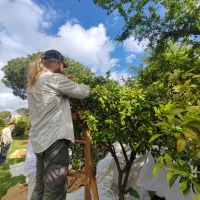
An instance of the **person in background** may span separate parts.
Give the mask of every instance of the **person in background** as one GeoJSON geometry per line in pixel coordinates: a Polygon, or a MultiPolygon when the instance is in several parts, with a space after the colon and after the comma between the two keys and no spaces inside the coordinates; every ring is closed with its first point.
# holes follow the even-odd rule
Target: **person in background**
{"type": "Polygon", "coordinates": [[[13,129],[14,129],[16,124],[14,122],[10,122],[9,125],[9,127],[7,127],[2,130],[1,141],[1,149],[0,164],[1,164],[5,163],[8,152],[11,146],[13,139],[12,141],[12,137],[11,133],[13,129]]]}
{"type": "Polygon", "coordinates": [[[62,200],[66,199],[67,185],[67,173],[69,162],[69,154],[68,150],[70,141],[74,142],[74,133],[69,98],[82,99],[86,98],[89,94],[89,86],[82,84],[77,84],[63,75],[63,68],[67,67],[67,66],[61,53],[55,50],[47,50],[40,59],[32,63],[31,63],[28,75],[28,82],[27,91],[28,103],[31,125],[29,137],[33,150],[36,155],[37,162],[36,163],[36,185],[31,196],[31,200],[62,200]]]}

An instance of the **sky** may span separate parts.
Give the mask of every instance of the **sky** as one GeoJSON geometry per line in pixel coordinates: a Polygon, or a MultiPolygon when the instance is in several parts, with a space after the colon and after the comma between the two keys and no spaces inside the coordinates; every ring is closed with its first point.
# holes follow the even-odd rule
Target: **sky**
{"type": "MultiPolygon", "coordinates": [[[[108,16],[104,10],[93,4],[92,0],[63,0],[0,0],[0,69],[10,60],[17,57],[24,57],[35,52],[53,49],[60,51],[63,55],[81,63],[87,66],[99,75],[104,75],[107,71],[111,70],[111,79],[120,80],[122,76],[127,79],[130,72],[128,66],[133,65],[138,66],[141,62],[140,56],[144,54],[144,50],[147,45],[147,41],[144,41],[139,44],[132,36],[122,43],[116,43],[114,38],[120,31],[123,26],[123,20],[117,11],[108,16]]],[[[7,110],[13,113],[17,108],[27,108],[27,101],[13,95],[12,90],[0,82],[0,111],[7,110]]],[[[0,70],[0,80],[5,74],[0,70]]]]}

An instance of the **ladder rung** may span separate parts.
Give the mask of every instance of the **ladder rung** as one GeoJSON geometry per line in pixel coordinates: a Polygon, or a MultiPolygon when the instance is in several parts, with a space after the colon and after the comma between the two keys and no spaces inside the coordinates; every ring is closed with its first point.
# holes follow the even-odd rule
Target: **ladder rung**
{"type": "Polygon", "coordinates": [[[83,140],[75,140],[74,143],[77,144],[85,144],[85,141],[83,140]]]}
{"type": "Polygon", "coordinates": [[[67,174],[69,175],[67,176],[74,177],[85,178],[85,172],[83,171],[70,169],[70,171],[69,169],[67,174]]]}

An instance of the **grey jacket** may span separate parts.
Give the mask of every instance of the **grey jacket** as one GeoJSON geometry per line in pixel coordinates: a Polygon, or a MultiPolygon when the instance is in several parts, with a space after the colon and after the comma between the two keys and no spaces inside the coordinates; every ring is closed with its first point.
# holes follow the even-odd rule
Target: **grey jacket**
{"type": "Polygon", "coordinates": [[[70,107],[69,98],[82,99],[86,98],[89,94],[89,86],[81,84],[77,84],[72,81],[68,79],[63,75],[47,71],[42,74],[37,80],[32,89],[28,88],[27,91],[29,111],[31,122],[31,127],[29,135],[32,146],[35,153],[40,153],[44,151],[49,147],[56,141],[60,139],[65,139],[69,140],[74,141],[74,133],[70,107]]]}

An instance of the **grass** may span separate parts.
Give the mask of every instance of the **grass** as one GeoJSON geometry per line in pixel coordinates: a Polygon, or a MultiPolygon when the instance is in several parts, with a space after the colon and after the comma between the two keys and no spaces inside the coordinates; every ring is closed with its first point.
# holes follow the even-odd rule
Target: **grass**
{"type": "MultiPolygon", "coordinates": [[[[22,175],[17,177],[11,177],[11,175],[9,171],[9,165],[10,165],[25,161],[24,160],[24,158],[19,158],[21,159],[7,159],[6,163],[5,163],[2,165],[0,165],[0,199],[4,196],[9,188],[16,185],[18,183],[24,183],[25,181],[25,176],[22,175]]],[[[8,156],[12,154],[15,150],[22,149],[27,147],[27,140],[26,140],[22,138],[14,138],[13,141],[13,143],[8,155],[8,156]]],[[[152,195],[153,196],[152,200],[164,200],[164,198],[160,198],[156,196],[152,195]]]]}
{"type": "Polygon", "coordinates": [[[14,138],[13,141],[13,143],[9,152],[8,156],[12,154],[14,151],[25,148],[26,150],[28,141],[23,138],[14,138]]]}
{"type": "MultiPolygon", "coordinates": [[[[2,165],[0,165],[0,199],[4,196],[9,188],[17,184],[18,183],[24,183],[25,181],[25,176],[11,177],[11,175],[9,171],[9,165],[19,163],[24,161],[24,158],[16,159],[8,159],[7,157],[7,162],[2,165]]],[[[25,140],[21,138],[15,138],[17,139],[13,139],[13,143],[9,152],[8,156],[14,152],[14,151],[19,149],[26,148],[27,146],[27,140],[25,140]]]]}

